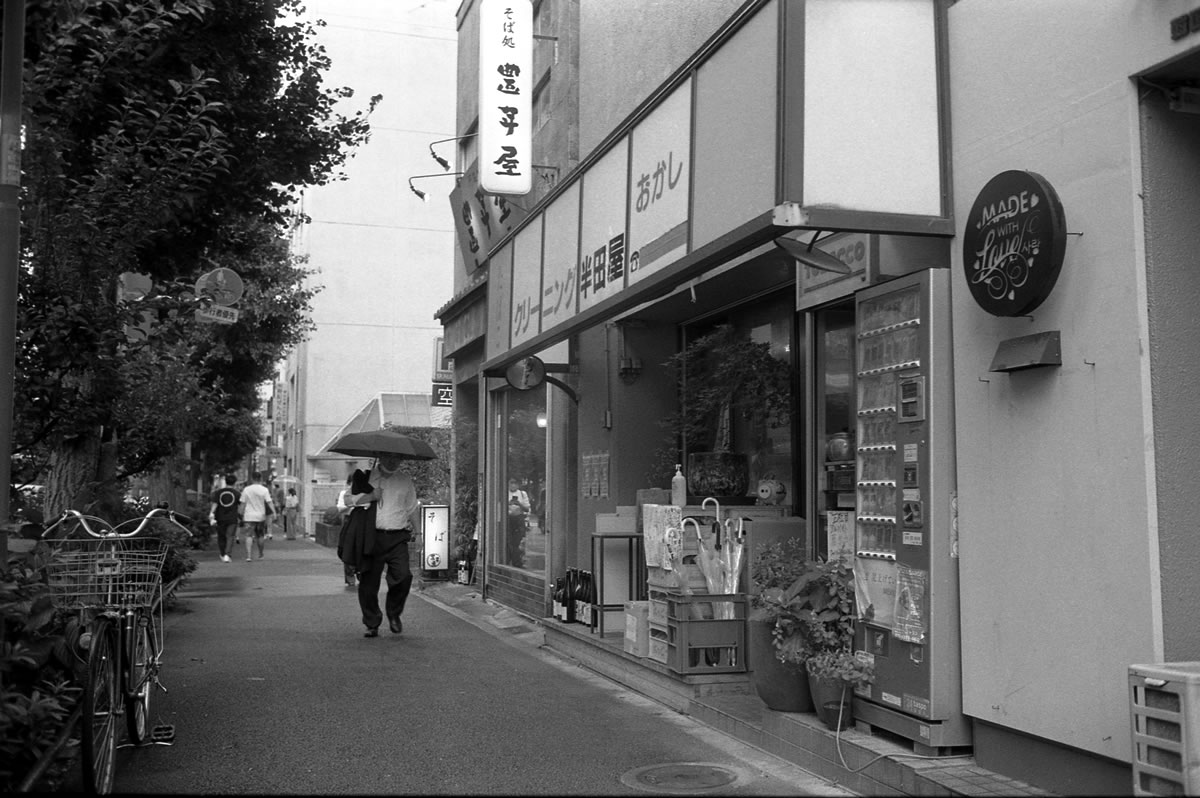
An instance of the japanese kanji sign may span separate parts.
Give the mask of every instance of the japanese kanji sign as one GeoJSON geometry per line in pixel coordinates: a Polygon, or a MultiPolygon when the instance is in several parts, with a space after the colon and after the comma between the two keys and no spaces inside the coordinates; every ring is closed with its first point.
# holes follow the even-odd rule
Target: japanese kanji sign
{"type": "Polygon", "coordinates": [[[627,195],[628,148],[627,140],[615,146],[589,170],[583,182],[582,214],[577,285],[579,299],[578,306],[581,311],[626,288],[626,240],[624,199],[627,195]]]}
{"type": "Polygon", "coordinates": [[[531,0],[482,0],[479,15],[479,38],[480,89],[478,142],[479,148],[480,183],[484,191],[491,193],[521,195],[529,193],[532,186],[532,59],[533,29],[531,0]]]}

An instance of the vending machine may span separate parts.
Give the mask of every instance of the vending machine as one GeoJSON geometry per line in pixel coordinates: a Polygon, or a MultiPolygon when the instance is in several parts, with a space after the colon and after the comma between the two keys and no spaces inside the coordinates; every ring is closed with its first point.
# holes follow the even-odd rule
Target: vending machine
{"type": "Polygon", "coordinates": [[[875,665],[875,684],[859,689],[854,719],[909,738],[923,752],[935,754],[971,743],[970,724],[962,714],[957,551],[955,462],[949,269],[930,268],[857,291],[855,305],[856,391],[854,561],[857,605],[856,650],[875,665]]]}

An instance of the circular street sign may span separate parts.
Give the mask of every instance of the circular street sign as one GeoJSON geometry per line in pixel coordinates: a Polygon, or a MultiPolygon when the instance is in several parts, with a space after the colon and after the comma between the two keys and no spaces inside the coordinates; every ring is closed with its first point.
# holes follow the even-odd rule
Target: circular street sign
{"type": "Polygon", "coordinates": [[[237,303],[244,294],[244,283],[238,274],[232,270],[224,267],[220,267],[198,278],[195,288],[198,295],[210,297],[215,304],[223,306],[230,306],[237,303]]]}
{"type": "Polygon", "coordinates": [[[1018,316],[1030,313],[1044,302],[1055,286],[1065,255],[1065,219],[1062,205],[1053,187],[1040,175],[1029,171],[1010,170],[994,176],[979,193],[968,215],[963,237],[963,265],[969,289],[977,303],[986,311],[997,316],[1018,316]]]}

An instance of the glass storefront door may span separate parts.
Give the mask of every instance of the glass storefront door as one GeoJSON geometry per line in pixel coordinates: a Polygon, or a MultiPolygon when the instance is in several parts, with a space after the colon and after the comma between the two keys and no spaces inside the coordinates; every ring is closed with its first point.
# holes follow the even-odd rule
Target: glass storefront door
{"type": "Polygon", "coordinates": [[[853,301],[814,312],[815,424],[813,439],[819,466],[815,469],[814,512],[816,520],[815,553],[824,559],[829,556],[832,537],[834,550],[852,542],[855,510],[855,474],[854,435],[856,418],[855,381],[855,315],[853,301]]]}
{"type": "Polygon", "coordinates": [[[498,498],[492,550],[492,562],[544,574],[546,561],[545,504],[546,454],[546,393],[543,388],[523,392],[505,391],[496,394],[497,432],[502,469],[497,478],[495,494],[498,498]]]}

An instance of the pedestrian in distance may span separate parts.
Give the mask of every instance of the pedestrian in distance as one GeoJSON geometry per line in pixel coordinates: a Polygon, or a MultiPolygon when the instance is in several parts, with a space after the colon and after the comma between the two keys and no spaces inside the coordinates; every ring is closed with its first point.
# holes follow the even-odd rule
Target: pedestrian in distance
{"type": "Polygon", "coordinates": [[[285,495],[279,483],[274,483],[272,495],[274,506],[277,512],[271,520],[273,522],[268,525],[267,534],[267,540],[273,539],[273,530],[275,523],[281,524],[286,535],[286,521],[283,513],[285,506],[285,495]]]}
{"type": "Polygon", "coordinates": [[[251,484],[245,487],[241,493],[239,504],[242,523],[247,527],[244,535],[247,555],[246,561],[251,563],[254,546],[257,546],[259,559],[264,557],[264,538],[269,537],[270,517],[277,514],[270,492],[262,482],[261,472],[256,471],[251,474],[251,484]]]}
{"type": "Polygon", "coordinates": [[[359,569],[358,596],[366,637],[376,637],[384,616],[380,609],[378,593],[385,570],[387,587],[385,609],[391,632],[401,634],[403,627],[401,618],[413,581],[413,575],[410,568],[408,546],[420,507],[414,482],[411,476],[399,470],[403,458],[393,454],[381,454],[371,475],[373,489],[364,493],[346,495],[347,505],[366,506],[374,503],[375,519],[373,536],[368,533],[359,569]]]}
{"type": "Polygon", "coordinates": [[[287,539],[297,539],[298,519],[299,499],[295,488],[289,488],[286,496],[284,500],[284,528],[287,539]]]}
{"type": "Polygon", "coordinates": [[[228,474],[225,478],[225,484],[212,492],[209,519],[211,525],[216,527],[218,547],[221,560],[226,563],[231,561],[230,554],[236,541],[239,516],[240,493],[236,488],[236,474],[228,474]]]}
{"type": "Polygon", "coordinates": [[[531,507],[530,499],[528,493],[520,487],[518,481],[514,478],[510,478],[508,482],[508,524],[506,540],[507,565],[521,566],[523,562],[522,546],[529,528],[528,518],[531,507]]]}

